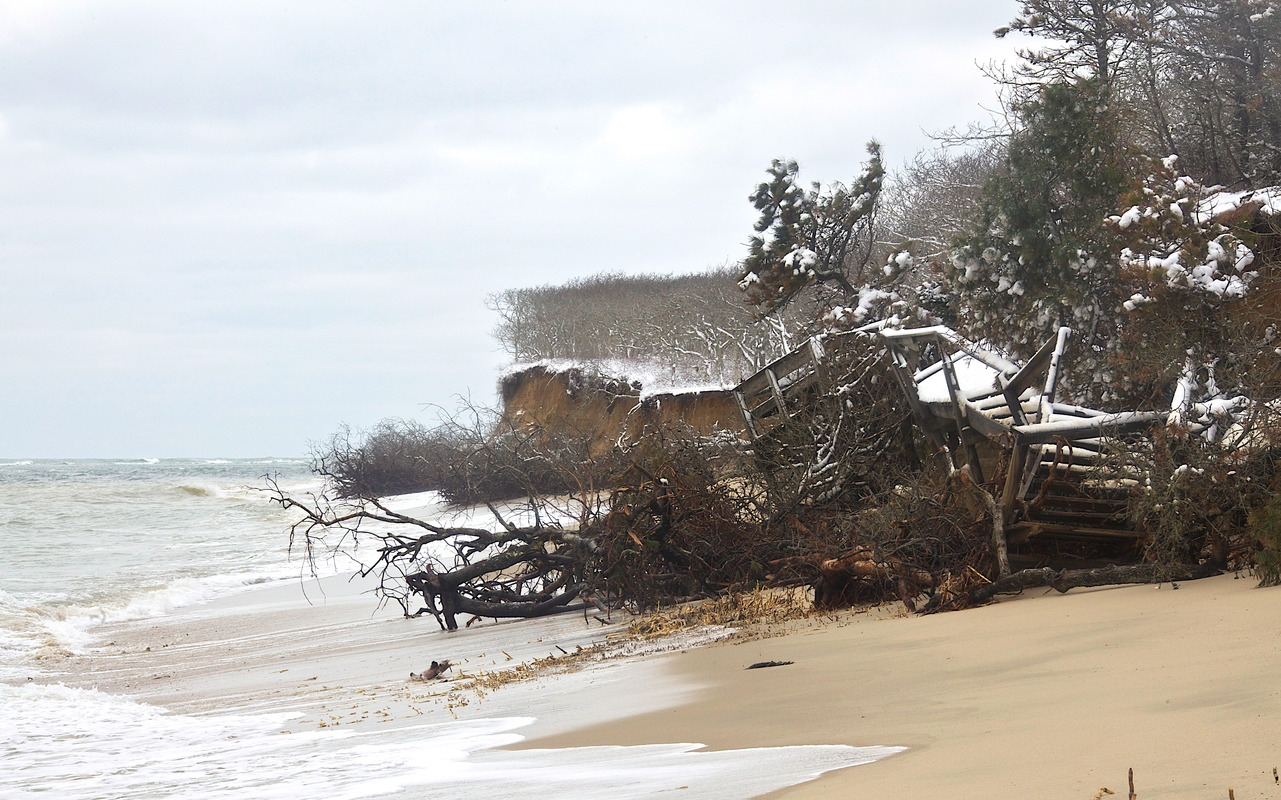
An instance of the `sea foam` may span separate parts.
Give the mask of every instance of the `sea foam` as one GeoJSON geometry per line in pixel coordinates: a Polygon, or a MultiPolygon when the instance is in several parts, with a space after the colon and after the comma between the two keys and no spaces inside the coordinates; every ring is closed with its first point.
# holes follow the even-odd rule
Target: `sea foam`
{"type": "Polygon", "coordinates": [[[902,748],[830,746],[810,746],[708,752],[693,744],[502,751],[494,749],[522,740],[515,731],[533,721],[527,718],[487,719],[367,731],[329,730],[285,733],[290,714],[189,716],[177,714],[98,691],[29,684],[21,687],[0,686],[0,703],[18,712],[0,719],[0,740],[23,740],[28,746],[6,752],[0,778],[0,796],[8,790],[71,800],[122,800],[143,797],[179,797],[202,800],[320,797],[336,800],[383,796],[411,787],[419,797],[477,796],[501,800],[539,796],[604,796],[626,800],[680,789],[688,796],[712,800],[746,799],[815,777],[829,770],[867,763],[896,753],[902,748]]]}

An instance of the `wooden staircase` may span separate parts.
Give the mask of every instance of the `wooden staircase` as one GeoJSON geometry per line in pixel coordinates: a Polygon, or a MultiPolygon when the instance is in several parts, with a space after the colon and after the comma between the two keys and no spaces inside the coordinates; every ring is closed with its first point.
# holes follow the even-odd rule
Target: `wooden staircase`
{"type": "Polygon", "coordinates": [[[875,336],[883,343],[919,429],[934,448],[967,468],[977,483],[990,485],[1002,512],[1012,556],[1088,558],[1090,553],[1111,558],[1133,556],[1149,534],[1133,527],[1126,512],[1127,499],[1139,478],[1109,457],[1109,447],[1129,436],[1142,436],[1167,418],[1164,412],[1110,413],[1057,401],[1058,376],[1071,331],[1064,327],[1025,364],[1018,364],[941,326],[896,330],[879,323],[846,334],[810,341],[761,370],[738,386],[734,393],[749,433],[755,441],[768,435],[770,417],[788,418],[809,400],[808,391],[824,377],[829,350],[840,347],[846,336],[875,336]]]}

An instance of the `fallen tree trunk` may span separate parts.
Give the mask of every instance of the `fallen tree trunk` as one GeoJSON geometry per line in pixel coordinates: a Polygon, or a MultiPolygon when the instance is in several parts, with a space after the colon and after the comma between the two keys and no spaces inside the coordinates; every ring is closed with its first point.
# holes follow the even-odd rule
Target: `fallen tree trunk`
{"type": "Polygon", "coordinates": [[[851,579],[873,579],[906,578],[922,586],[928,587],[934,584],[933,576],[927,571],[908,566],[894,559],[881,561],[875,560],[869,551],[861,550],[836,559],[826,559],[819,564],[820,575],[826,580],[834,582],[851,579]]]}
{"type": "Polygon", "coordinates": [[[1220,572],[1213,565],[1205,564],[1190,566],[1165,566],[1147,564],[1128,566],[1113,566],[1091,569],[1057,571],[1051,568],[1026,569],[976,587],[969,592],[969,602],[975,605],[983,603],[1000,594],[1016,593],[1028,588],[1049,587],[1063,594],[1073,588],[1128,584],[1146,584],[1192,580],[1211,576],[1220,572]]]}
{"type": "Polygon", "coordinates": [[[497,603],[479,601],[463,596],[458,597],[455,604],[456,611],[482,617],[503,618],[531,618],[556,613],[582,610],[592,605],[586,602],[572,604],[569,602],[579,595],[586,585],[580,583],[561,593],[542,601],[529,601],[497,603]]]}

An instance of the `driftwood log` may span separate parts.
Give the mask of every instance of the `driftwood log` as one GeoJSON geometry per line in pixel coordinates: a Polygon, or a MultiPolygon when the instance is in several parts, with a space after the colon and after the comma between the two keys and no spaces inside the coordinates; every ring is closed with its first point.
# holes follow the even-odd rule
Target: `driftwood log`
{"type": "Polygon", "coordinates": [[[975,587],[968,593],[971,604],[981,604],[1000,594],[1018,593],[1025,589],[1047,587],[1063,593],[1075,588],[1128,584],[1148,584],[1199,579],[1218,574],[1219,570],[1210,564],[1190,566],[1165,566],[1147,564],[1127,566],[1111,566],[1102,568],[1058,571],[1051,568],[1028,569],[1016,572],[992,582],[975,587]]]}

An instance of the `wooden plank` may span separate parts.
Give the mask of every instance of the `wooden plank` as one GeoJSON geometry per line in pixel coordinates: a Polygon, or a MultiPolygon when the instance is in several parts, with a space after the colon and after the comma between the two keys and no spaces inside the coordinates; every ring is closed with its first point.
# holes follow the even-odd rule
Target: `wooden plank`
{"type": "Polygon", "coordinates": [[[756,427],[751,411],[748,407],[742,392],[735,388],[733,395],[737,405],[744,419],[746,429],[753,442],[759,438],[759,433],[756,427]]]}
{"type": "Polygon", "coordinates": [[[778,412],[778,408],[773,396],[769,395],[751,411],[753,418],[758,419],[764,419],[778,412]]]}
{"type": "Polygon", "coordinates": [[[946,326],[937,325],[922,328],[895,330],[883,330],[878,334],[886,339],[895,340],[902,339],[915,340],[939,337],[947,341],[966,354],[1006,375],[1014,375],[1019,371],[1020,367],[995,353],[991,352],[964,338],[946,326]]]}
{"type": "Polygon", "coordinates": [[[1019,365],[964,338],[951,329],[944,326],[940,326],[942,330],[939,335],[950,342],[963,352],[975,359],[985,364],[1005,376],[1011,376],[1017,374],[1020,369],[1019,365]]]}
{"type": "MultiPolygon", "coordinates": [[[[1076,463],[1096,463],[1104,458],[1098,451],[1085,446],[1079,446],[1076,441],[1070,441],[1067,447],[1062,448],[1062,459],[1071,460],[1076,463]]],[[[1047,447],[1043,458],[1047,463],[1054,458],[1058,449],[1057,442],[1054,447],[1047,447]]]]}
{"type": "Polygon", "coordinates": [[[826,352],[817,337],[812,337],[809,341],[810,347],[811,361],[813,369],[813,375],[811,382],[816,379],[821,381],[826,384],[829,383],[829,378],[828,371],[826,367],[826,352]]]}
{"type": "Polygon", "coordinates": [[[959,404],[964,413],[966,423],[973,429],[989,439],[999,439],[1011,437],[1013,431],[1013,427],[986,415],[966,401],[962,399],[959,404]]]}
{"type": "Polygon", "coordinates": [[[769,381],[773,394],[773,399],[779,410],[787,419],[791,420],[791,415],[785,404],[783,392],[779,384],[777,377],[772,369],[766,368],[765,373],[769,381]]]}
{"type": "MultiPolygon", "coordinates": [[[[1006,404],[1017,425],[1022,425],[1028,422],[1027,414],[1021,402],[1021,396],[1024,391],[1033,387],[1036,380],[1049,366],[1056,349],[1056,340],[1048,340],[1010,381],[1006,386],[1003,395],[1006,404]]],[[[1041,407],[1038,401],[1037,410],[1041,407]]]]}
{"type": "MultiPolygon", "coordinates": [[[[963,450],[974,481],[981,485],[984,481],[981,464],[975,447],[965,438],[965,426],[967,422],[963,401],[959,396],[959,387],[955,373],[952,366],[950,357],[942,347],[942,342],[940,337],[939,344],[943,365],[943,372],[956,419],[956,426],[958,441],[963,450]]],[[[981,413],[976,412],[981,417],[981,413]]]]}
{"type": "Polygon", "coordinates": [[[1088,418],[1106,415],[1107,412],[1080,406],[1055,402],[1050,405],[1055,413],[1064,415],[1088,418]]]}
{"type": "Polygon", "coordinates": [[[1016,397],[1025,390],[1034,386],[1037,379],[1049,365],[1056,346],[1056,339],[1048,339],[1033,356],[1008,383],[1005,389],[1006,398],[1016,397]]]}
{"type": "MultiPolygon", "coordinates": [[[[1003,393],[997,392],[995,393],[968,397],[967,400],[972,404],[986,412],[994,410],[1004,411],[1007,415],[1010,411],[1007,400],[1003,393]]],[[[1021,402],[1019,407],[1024,407],[1021,402]]]]}
{"type": "MultiPolygon", "coordinates": [[[[1056,477],[1063,478],[1069,475],[1079,477],[1097,476],[1099,478],[1116,478],[1141,476],[1142,472],[1134,467],[1127,468],[1105,469],[1093,464],[1069,463],[1065,461],[1054,467],[1056,477]]],[[[1053,464],[1052,456],[1044,456],[1037,469],[1036,474],[1040,480],[1049,475],[1049,467],[1053,464]]]]}
{"type": "Polygon", "coordinates": [[[747,399],[764,391],[768,391],[769,387],[768,379],[765,374],[765,370],[763,368],[739,384],[737,388],[747,399]]]}
{"type": "Polygon", "coordinates": [[[1011,546],[1024,543],[1034,536],[1046,536],[1091,541],[1136,541],[1150,538],[1146,532],[1125,529],[1067,525],[1053,523],[1031,522],[1020,522],[1007,529],[1007,540],[1011,546]]]}
{"type": "Polygon", "coordinates": [[[1020,497],[1020,488],[1029,450],[1027,445],[1015,434],[1001,500],[1001,505],[1004,518],[1007,522],[1012,516],[1016,502],[1020,497]]]}
{"type": "Polygon", "coordinates": [[[1167,414],[1160,412],[1119,412],[1086,419],[1074,419],[1015,426],[1015,430],[1031,444],[1052,443],[1058,436],[1067,439],[1094,437],[1102,435],[1116,435],[1148,428],[1165,419],[1167,414]]]}
{"type": "Polygon", "coordinates": [[[1046,376],[1045,386],[1041,396],[1041,407],[1038,414],[1037,422],[1047,422],[1053,415],[1053,405],[1056,395],[1058,382],[1060,374],[1060,362],[1066,348],[1071,331],[1069,327],[1059,327],[1055,348],[1052,354],[1046,376]]]}
{"type": "Polygon", "coordinates": [[[1031,512],[1030,521],[1040,522],[1050,524],[1061,524],[1080,527],[1120,528],[1126,523],[1126,514],[1122,511],[1092,513],[1067,509],[1057,509],[1042,507],[1031,512]]]}
{"type": "Polygon", "coordinates": [[[914,375],[915,382],[919,385],[922,382],[935,374],[943,368],[943,362],[940,360],[917,371],[914,375]]]}
{"type": "Polygon", "coordinates": [[[926,409],[920,401],[916,391],[916,385],[912,378],[912,373],[907,355],[900,348],[896,342],[886,342],[890,351],[892,372],[907,400],[914,416],[930,444],[937,450],[941,450],[944,443],[933,421],[934,415],[926,409]]]}

